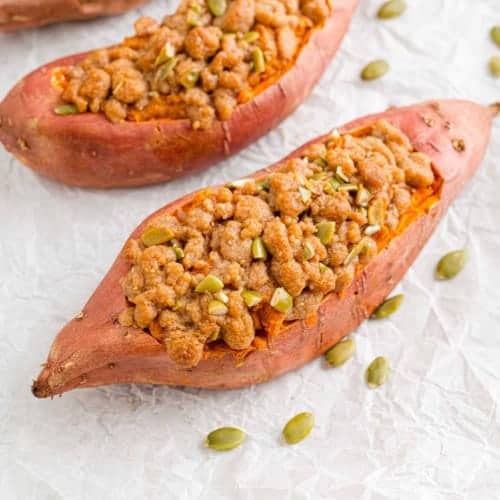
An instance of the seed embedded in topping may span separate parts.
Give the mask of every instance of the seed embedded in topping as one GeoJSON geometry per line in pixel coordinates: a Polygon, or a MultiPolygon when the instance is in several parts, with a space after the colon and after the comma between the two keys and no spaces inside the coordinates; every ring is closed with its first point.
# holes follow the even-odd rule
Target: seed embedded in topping
{"type": "Polygon", "coordinates": [[[220,291],[215,293],[215,295],[214,295],[217,300],[219,300],[225,304],[226,304],[229,302],[229,298],[227,294],[222,290],[220,291]]]}
{"type": "Polygon", "coordinates": [[[218,300],[211,300],[208,304],[208,312],[210,315],[223,316],[227,314],[228,312],[228,308],[222,301],[218,300]]]}
{"type": "Polygon", "coordinates": [[[195,289],[195,292],[200,293],[215,293],[220,291],[224,288],[224,283],[217,277],[213,275],[209,274],[199,282],[195,289]]]}
{"type": "Polygon", "coordinates": [[[336,174],[337,178],[338,178],[344,182],[347,183],[349,182],[349,178],[345,175],[341,166],[337,166],[336,170],[336,174]]]}
{"type": "Polygon", "coordinates": [[[335,234],[336,224],[334,221],[324,221],[317,224],[317,234],[322,244],[327,245],[331,243],[335,234]]]}
{"type": "Polygon", "coordinates": [[[358,190],[358,186],[356,185],[347,183],[347,184],[340,185],[338,188],[338,191],[357,192],[358,190]]]}
{"type": "Polygon", "coordinates": [[[352,249],[349,253],[344,262],[344,265],[348,265],[352,263],[357,256],[364,250],[367,244],[367,238],[362,238],[352,249]]]}
{"type": "Polygon", "coordinates": [[[242,290],[241,294],[246,305],[250,308],[254,307],[262,301],[262,296],[258,292],[251,290],[242,290]]]}
{"type": "Polygon", "coordinates": [[[253,66],[253,71],[256,73],[260,73],[265,71],[266,67],[265,57],[263,52],[260,48],[256,48],[253,52],[252,54],[253,66]]]}
{"type": "Polygon", "coordinates": [[[64,104],[66,105],[61,105],[54,108],[54,113],[61,116],[66,116],[75,114],[79,113],[75,105],[69,104],[64,104]]]}
{"type": "Polygon", "coordinates": [[[187,24],[190,26],[197,26],[201,24],[201,11],[200,6],[196,4],[192,4],[189,8],[188,11],[186,21],[187,19],[187,24]]]}
{"type": "Polygon", "coordinates": [[[227,3],[226,0],[207,0],[207,4],[210,11],[214,16],[219,17],[223,15],[226,11],[227,7],[227,3]]]}
{"type": "Polygon", "coordinates": [[[158,67],[165,63],[170,59],[174,57],[176,52],[174,47],[173,46],[170,42],[166,42],[166,43],[162,48],[159,53],[155,61],[155,67],[158,67]]]}
{"type": "Polygon", "coordinates": [[[311,191],[303,187],[298,187],[301,198],[304,203],[306,203],[311,200],[311,191]]]}
{"type": "Polygon", "coordinates": [[[171,230],[161,227],[150,227],[144,231],[141,237],[143,244],[148,247],[165,243],[173,239],[174,235],[171,230]]]}
{"type": "Polygon", "coordinates": [[[257,260],[266,260],[268,255],[268,254],[262,239],[258,237],[253,240],[251,249],[253,258],[257,260]]]}
{"type": "Polygon", "coordinates": [[[277,287],[274,292],[271,299],[270,304],[274,309],[285,314],[291,310],[293,306],[293,299],[291,295],[282,287],[277,287]]]}
{"type": "Polygon", "coordinates": [[[384,225],[386,213],[385,201],[379,198],[373,201],[370,205],[368,209],[368,221],[370,225],[378,225],[382,227],[384,225]]]}
{"type": "Polygon", "coordinates": [[[181,260],[184,256],[184,250],[180,247],[176,245],[175,245],[172,247],[177,259],[177,260],[181,260]]]}
{"type": "Polygon", "coordinates": [[[356,204],[363,207],[367,207],[370,199],[371,195],[370,191],[361,185],[358,189],[356,197],[356,204]]]}
{"type": "Polygon", "coordinates": [[[179,78],[180,83],[187,89],[193,88],[196,84],[199,78],[200,74],[199,72],[195,71],[189,71],[185,73],[179,78]]]}
{"type": "Polygon", "coordinates": [[[309,242],[305,241],[303,248],[303,257],[305,260],[309,260],[313,258],[315,254],[315,250],[313,245],[309,242]]]}
{"type": "Polygon", "coordinates": [[[258,32],[254,31],[249,31],[242,36],[243,40],[249,43],[252,43],[258,40],[260,36],[258,32]]]}

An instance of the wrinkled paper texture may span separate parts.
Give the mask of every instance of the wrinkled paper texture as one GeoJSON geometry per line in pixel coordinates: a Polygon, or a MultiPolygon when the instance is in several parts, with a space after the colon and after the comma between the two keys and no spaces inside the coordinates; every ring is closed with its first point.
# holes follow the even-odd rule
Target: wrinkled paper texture
{"type": "MultiPolygon", "coordinates": [[[[240,154],[201,173],[163,185],[132,190],[94,191],[64,187],[36,175],[0,149],[0,347],[0,495],[2,499],[71,500],[89,499],[268,500],[361,500],[406,499],[486,500],[500,498],[500,221],[500,118],[494,126],[491,144],[480,171],[451,209],[396,291],[406,293],[406,303],[391,320],[364,323],[355,334],[358,347],[353,360],[337,370],[327,369],[320,360],[262,386],[224,392],[128,385],[72,392],[53,400],[35,400],[28,390],[59,328],[79,311],[108,268],[129,232],[150,212],[185,193],[210,184],[239,178],[276,160],[313,136],[361,115],[426,99],[450,97],[470,98],[486,104],[500,100],[500,81],[488,75],[487,60],[500,50],[488,39],[491,25],[500,23],[499,0],[408,0],[409,8],[403,18],[382,22],[373,17],[381,1],[363,0],[339,53],[309,99],[279,127],[240,154]],[[239,425],[249,433],[243,447],[228,453],[214,453],[201,446],[206,433],[221,425],[239,425]],[[432,279],[435,263],[444,252],[465,246],[470,250],[470,261],[463,273],[452,282],[438,283],[432,279]],[[292,415],[305,410],[314,412],[317,426],[307,440],[293,447],[284,446],[279,439],[282,426],[292,415]],[[377,354],[389,357],[393,370],[388,384],[377,390],[369,390],[362,379],[365,367],[377,354]],[[369,60],[387,58],[392,69],[382,80],[366,83],[359,80],[359,71],[369,60]]],[[[160,19],[174,4],[157,0],[121,17],[55,26],[0,37],[0,93],[2,97],[20,76],[61,55],[112,43],[128,33],[140,12],[160,19]]]]}

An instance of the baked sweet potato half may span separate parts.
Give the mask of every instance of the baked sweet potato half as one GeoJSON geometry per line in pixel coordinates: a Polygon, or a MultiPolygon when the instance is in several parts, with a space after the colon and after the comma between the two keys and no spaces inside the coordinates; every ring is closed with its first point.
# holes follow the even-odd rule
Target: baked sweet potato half
{"type": "Polygon", "coordinates": [[[89,19],[102,16],[119,14],[142,4],[146,1],[144,0],[24,0],[0,0],[0,32],[14,31],[29,28],[65,21],[89,19]]]}
{"type": "Polygon", "coordinates": [[[100,188],[136,186],[162,182],[203,168],[234,153],[272,129],[306,98],[336,52],[347,29],[358,1],[350,0],[300,0],[230,0],[217,10],[218,0],[184,0],[175,14],[165,17],[161,24],[145,16],[135,23],[136,34],[119,45],[91,53],[70,56],[41,67],[18,83],[0,104],[0,142],[22,162],[41,174],[71,185],[100,188]]]}
{"type": "Polygon", "coordinates": [[[79,316],[65,326],[55,340],[41,374],[32,386],[35,397],[47,397],[73,389],[117,383],[169,384],[215,389],[234,388],[267,381],[314,359],[352,331],[373,312],[405,274],[448,207],[478,167],[488,144],[491,122],[500,106],[485,107],[471,102],[449,100],[415,105],[361,118],[304,145],[282,161],[243,180],[193,193],[173,202],[151,215],[134,231],[116,261],[79,316]]]}

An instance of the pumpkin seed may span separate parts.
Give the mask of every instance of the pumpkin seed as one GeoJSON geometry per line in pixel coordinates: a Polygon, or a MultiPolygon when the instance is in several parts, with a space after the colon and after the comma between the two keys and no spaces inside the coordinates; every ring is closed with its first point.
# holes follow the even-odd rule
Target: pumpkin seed
{"type": "Polygon", "coordinates": [[[451,279],[458,275],[465,265],[468,259],[468,255],[466,250],[457,250],[448,253],[441,258],[437,265],[435,275],[436,279],[440,280],[444,280],[451,279]]]}
{"type": "Polygon", "coordinates": [[[500,56],[494,56],[490,58],[489,66],[491,74],[495,77],[500,77],[500,56]]]}
{"type": "Polygon", "coordinates": [[[217,451],[226,451],[234,449],[244,441],[246,436],[245,432],[240,429],[232,427],[223,427],[210,432],[207,436],[205,443],[207,447],[217,451]]]}
{"type": "Polygon", "coordinates": [[[390,371],[389,361],[384,356],[379,356],[372,361],[366,370],[365,377],[367,385],[371,388],[375,388],[381,386],[387,381],[390,371]]]}
{"type": "Polygon", "coordinates": [[[227,294],[222,290],[220,291],[215,293],[214,296],[216,299],[226,304],[229,302],[229,298],[227,294]]]}
{"type": "Polygon", "coordinates": [[[493,26],[490,31],[490,35],[493,42],[500,47],[500,25],[495,25],[497,26],[493,26]]]}
{"type": "Polygon", "coordinates": [[[403,294],[399,294],[387,299],[377,308],[375,310],[372,314],[372,318],[377,319],[382,319],[388,317],[397,311],[405,299],[403,294]]]}
{"type": "Polygon", "coordinates": [[[258,40],[260,36],[258,32],[254,31],[249,31],[243,35],[243,40],[249,43],[252,43],[258,40]]]}
{"type": "Polygon", "coordinates": [[[356,196],[356,204],[363,207],[367,207],[370,200],[371,194],[369,190],[360,185],[356,196]]]}
{"type": "Polygon", "coordinates": [[[269,191],[270,187],[270,184],[269,177],[266,177],[266,178],[262,180],[256,181],[256,185],[259,190],[269,191]]]}
{"type": "Polygon", "coordinates": [[[71,104],[64,104],[66,105],[61,105],[56,107],[54,110],[55,114],[62,116],[66,116],[76,114],[78,113],[77,107],[71,104]]]}
{"type": "Polygon", "coordinates": [[[186,72],[180,76],[179,81],[186,89],[189,89],[194,87],[199,79],[200,73],[196,71],[188,71],[186,72]]]}
{"type": "Polygon", "coordinates": [[[319,269],[321,273],[322,273],[326,272],[330,270],[330,267],[321,262],[319,264],[319,269]]]}
{"type": "Polygon", "coordinates": [[[311,191],[301,186],[298,188],[301,199],[304,202],[302,203],[307,203],[311,198],[311,191]]]}
{"type": "Polygon", "coordinates": [[[377,17],[380,19],[389,19],[393,18],[398,17],[403,14],[407,6],[405,0],[391,0],[384,3],[380,8],[377,13],[377,17]]]}
{"type": "Polygon", "coordinates": [[[218,292],[222,290],[224,286],[223,282],[217,277],[213,275],[209,274],[199,282],[195,289],[196,293],[205,293],[207,292],[214,293],[218,292]]]}
{"type": "Polygon", "coordinates": [[[285,288],[279,287],[275,289],[275,290],[271,298],[270,305],[276,310],[282,313],[288,313],[292,309],[293,305],[293,297],[287,292],[285,288]]]}
{"type": "Polygon", "coordinates": [[[304,412],[298,414],[289,420],[283,429],[282,434],[285,441],[289,444],[296,444],[306,438],[314,427],[314,415],[308,412],[304,412]]]}
{"type": "Polygon", "coordinates": [[[251,290],[243,290],[241,293],[243,299],[245,303],[249,308],[253,307],[258,304],[262,301],[262,297],[261,294],[255,291],[251,290]]]}
{"type": "Polygon", "coordinates": [[[201,9],[199,5],[195,4],[194,4],[189,7],[186,18],[187,24],[190,26],[197,26],[201,24],[201,9]]]}
{"type": "Polygon", "coordinates": [[[382,227],[384,225],[386,213],[386,209],[385,202],[380,198],[373,200],[368,209],[368,221],[370,225],[378,225],[382,227]]]}
{"type": "Polygon", "coordinates": [[[314,257],[315,253],[315,251],[314,247],[311,243],[306,241],[303,246],[303,256],[304,260],[309,260],[314,257]]]}
{"type": "Polygon", "coordinates": [[[322,244],[327,245],[332,242],[335,233],[336,225],[335,221],[324,221],[317,224],[317,231],[318,237],[322,244]]]}
{"type": "Polygon", "coordinates": [[[150,227],[145,230],[141,236],[141,240],[144,245],[148,247],[165,243],[172,239],[174,235],[171,230],[161,227],[150,227]]]}
{"type": "Polygon", "coordinates": [[[228,311],[228,308],[222,301],[218,300],[211,300],[208,304],[208,311],[209,315],[222,316],[226,315],[228,311]]]}
{"type": "Polygon", "coordinates": [[[328,364],[333,367],[337,367],[340,366],[349,360],[353,355],[355,351],[356,347],[355,340],[351,338],[347,338],[338,343],[330,349],[325,353],[325,358],[328,364]]]}
{"type": "Polygon", "coordinates": [[[363,237],[358,243],[354,245],[344,261],[344,265],[347,266],[351,264],[354,260],[357,257],[364,251],[367,245],[367,240],[368,242],[369,238],[363,237]]]}
{"type": "Polygon", "coordinates": [[[222,16],[225,12],[227,8],[227,4],[226,0],[207,0],[207,4],[210,11],[213,15],[217,17],[222,16]]]}
{"type": "Polygon", "coordinates": [[[339,185],[338,191],[357,192],[358,190],[358,186],[354,184],[348,183],[340,186],[339,185]]]}
{"type": "Polygon", "coordinates": [[[172,248],[176,256],[177,261],[178,260],[182,260],[180,259],[184,258],[184,250],[180,247],[174,244],[172,248]]]}
{"type": "Polygon", "coordinates": [[[367,81],[375,80],[385,75],[389,71],[390,67],[388,63],[384,60],[375,60],[368,64],[364,67],[361,73],[361,79],[367,81]]]}
{"type": "Polygon", "coordinates": [[[258,237],[253,240],[251,249],[253,258],[259,260],[266,260],[267,258],[267,251],[263,242],[261,238],[259,237],[258,237]]]}
{"type": "Polygon", "coordinates": [[[254,50],[252,54],[253,64],[253,71],[257,73],[260,73],[265,71],[266,67],[265,57],[263,51],[259,48],[254,49],[254,50]]]}
{"type": "Polygon", "coordinates": [[[166,42],[164,46],[161,49],[155,61],[155,62],[154,66],[157,67],[165,63],[170,59],[175,56],[175,49],[171,43],[170,42],[166,42]]]}

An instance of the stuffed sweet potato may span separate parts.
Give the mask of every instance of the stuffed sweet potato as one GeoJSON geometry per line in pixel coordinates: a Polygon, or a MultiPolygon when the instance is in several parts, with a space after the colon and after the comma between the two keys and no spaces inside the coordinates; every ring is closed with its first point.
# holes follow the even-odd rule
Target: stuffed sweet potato
{"type": "Polygon", "coordinates": [[[30,0],[0,0],[0,32],[7,31],[12,31],[64,21],[89,19],[101,16],[118,14],[142,4],[146,0],[30,0]]]}
{"type": "Polygon", "coordinates": [[[68,184],[102,188],[158,183],[202,168],[232,154],[273,128],[305,99],[337,50],[357,4],[357,0],[311,0],[232,0],[218,8],[218,0],[184,0],[175,14],[165,17],[161,25],[146,16],[135,23],[136,35],[126,39],[122,44],[92,53],[70,56],[38,69],[15,86],[0,105],[0,142],[22,162],[44,175],[68,184]]]}
{"type": "Polygon", "coordinates": [[[42,398],[77,388],[129,382],[192,386],[214,389],[239,387],[269,380],[318,356],[356,328],[379,305],[408,269],[445,211],[480,164],[488,142],[492,117],[499,111],[500,106],[484,107],[467,101],[443,101],[396,109],[359,119],[330,134],[311,141],[274,166],[254,174],[251,178],[188,195],[150,215],[135,231],[81,314],[64,327],[54,342],[43,370],[33,386],[34,395],[42,398]]]}

